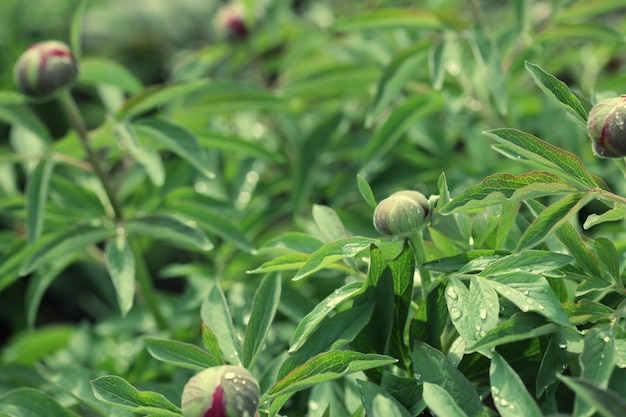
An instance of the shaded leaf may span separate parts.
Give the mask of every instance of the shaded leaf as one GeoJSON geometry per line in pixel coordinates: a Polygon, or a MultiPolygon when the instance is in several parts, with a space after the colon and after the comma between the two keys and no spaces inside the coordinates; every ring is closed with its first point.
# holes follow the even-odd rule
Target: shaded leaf
{"type": "Polygon", "coordinates": [[[469,417],[459,406],[454,400],[451,394],[447,392],[444,388],[436,384],[428,382],[424,382],[423,395],[424,400],[429,409],[438,416],[455,417],[469,417]]]}
{"type": "Polygon", "coordinates": [[[427,28],[436,29],[442,27],[443,23],[436,14],[423,10],[385,8],[338,20],[334,27],[337,30],[345,31],[352,30],[392,29],[405,28],[427,28]]]}
{"type": "Polygon", "coordinates": [[[128,93],[135,94],[140,93],[143,88],[141,81],[124,66],[117,62],[106,58],[98,57],[91,57],[81,60],[80,65],[79,82],[91,85],[106,84],[117,87],[128,93]]]}
{"type": "Polygon", "coordinates": [[[10,416],[23,417],[78,417],[78,415],[68,410],[51,397],[40,391],[29,388],[20,388],[6,392],[0,397],[0,413],[6,413],[10,416]]]}
{"type": "Polygon", "coordinates": [[[219,366],[223,364],[222,360],[194,345],[173,340],[147,337],[143,339],[149,353],[155,358],[161,361],[196,370],[202,370],[210,367],[219,366]]]}
{"type": "Polygon", "coordinates": [[[186,247],[198,249],[202,251],[207,251],[212,249],[213,245],[204,232],[198,228],[194,222],[184,222],[172,216],[158,215],[151,215],[133,218],[129,220],[123,225],[127,235],[139,235],[169,242],[176,246],[186,247]]]}
{"type": "Polygon", "coordinates": [[[413,415],[400,404],[396,398],[382,387],[369,381],[357,380],[363,404],[363,406],[368,416],[402,417],[410,417],[413,415]]]}
{"type": "Polygon", "coordinates": [[[361,195],[364,200],[370,207],[370,208],[375,209],[377,205],[376,199],[370,186],[366,179],[360,175],[357,175],[357,183],[359,191],[361,195]]]}
{"type": "Polygon", "coordinates": [[[593,409],[597,410],[603,417],[621,417],[626,415],[626,401],[624,401],[623,396],[615,391],[609,390],[583,378],[576,378],[559,375],[559,379],[573,391],[577,394],[577,399],[581,399],[593,409]]]}
{"type": "Polygon", "coordinates": [[[119,235],[106,243],[105,252],[106,265],[109,272],[116,292],[118,303],[122,316],[125,316],[131,308],[133,304],[135,292],[135,260],[131,249],[124,235],[119,235]]]}
{"type": "Polygon", "coordinates": [[[502,417],[542,417],[543,415],[539,407],[527,390],[524,384],[519,376],[503,358],[498,354],[493,352],[489,375],[491,384],[491,392],[495,405],[502,417]]]}
{"type": "Polygon", "coordinates": [[[43,230],[45,207],[50,186],[50,180],[54,166],[54,160],[50,158],[45,158],[38,163],[36,167],[32,172],[28,180],[26,188],[26,203],[27,215],[26,223],[28,234],[28,239],[30,245],[39,239],[43,230]]]}
{"type": "Polygon", "coordinates": [[[224,294],[217,281],[212,286],[209,294],[202,304],[200,313],[204,325],[208,328],[218,341],[221,352],[228,363],[240,365],[241,351],[236,331],[234,326],[231,312],[224,294]]]}

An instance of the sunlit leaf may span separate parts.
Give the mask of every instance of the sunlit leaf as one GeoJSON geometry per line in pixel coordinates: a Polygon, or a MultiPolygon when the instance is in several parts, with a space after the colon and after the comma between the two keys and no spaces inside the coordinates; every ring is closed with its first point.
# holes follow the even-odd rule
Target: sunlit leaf
{"type": "Polygon", "coordinates": [[[502,417],[542,417],[543,415],[539,407],[531,395],[530,395],[520,377],[500,355],[494,352],[492,358],[489,375],[491,384],[491,392],[495,405],[502,417]]]}
{"type": "Polygon", "coordinates": [[[147,350],[153,357],[161,361],[192,369],[199,371],[210,367],[222,365],[221,357],[220,359],[194,345],[173,340],[153,338],[144,338],[147,350]]]}

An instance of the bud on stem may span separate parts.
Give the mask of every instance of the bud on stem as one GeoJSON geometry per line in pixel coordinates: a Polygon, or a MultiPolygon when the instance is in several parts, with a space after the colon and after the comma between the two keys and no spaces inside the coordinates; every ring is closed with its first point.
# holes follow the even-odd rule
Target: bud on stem
{"type": "Polygon", "coordinates": [[[587,129],[592,141],[593,150],[596,155],[607,158],[617,158],[626,156],[626,94],[619,97],[611,98],[603,100],[593,107],[590,112],[587,123],[587,129]]]}
{"type": "Polygon", "coordinates": [[[35,97],[44,97],[52,94],[74,82],[78,73],[78,68],[75,58],[67,45],[59,41],[45,41],[33,45],[21,55],[14,67],[14,79],[20,91],[27,95],[35,97]]]}
{"type": "Polygon", "coordinates": [[[421,230],[427,223],[427,219],[429,214],[429,203],[427,198],[423,194],[416,191],[405,190],[397,192],[393,194],[379,203],[375,210],[373,222],[376,229],[382,234],[396,236],[409,236],[416,232],[421,230]]]}

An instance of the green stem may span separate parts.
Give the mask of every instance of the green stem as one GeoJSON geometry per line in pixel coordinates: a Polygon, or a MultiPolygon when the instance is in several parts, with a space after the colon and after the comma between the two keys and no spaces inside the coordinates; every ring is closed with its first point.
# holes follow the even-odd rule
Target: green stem
{"type": "Polygon", "coordinates": [[[414,255],[417,268],[420,274],[420,279],[423,292],[425,298],[427,293],[427,289],[431,281],[431,277],[429,271],[421,267],[426,263],[426,256],[424,248],[423,235],[422,231],[420,230],[409,237],[409,241],[413,250],[414,255]]]}
{"type": "MultiPolygon", "coordinates": [[[[66,114],[69,123],[76,132],[94,172],[98,178],[104,190],[117,223],[123,221],[123,212],[107,176],[104,171],[96,154],[90,143],[89,138],[88,130],[78,107],[69,90],[65,89],[58,94],[58,98],[66,114]]],[[[139,285],[139,290],[160,329],[166,329],[167,325],[158,303],[155,290],[143,254],[139,245],[133,238],[129,239],[135,260],[136,270],[136,278],[139,285]]]]}
{"type": "Polygon", "coordinates": [[[81,142],[83,148],[87,155],[87,157],[92,166],[95,173],[101,182],[114,214],[115,220],[119,221],[123,218],[121,208],[110,185],[109,181],[100,164],[97,156],[89,141],[88,132],[86,125],[76,103],[68,89],[64,89],[59,93],[58,97],[65,112],[69,122],[76,132],[81,142]]]}

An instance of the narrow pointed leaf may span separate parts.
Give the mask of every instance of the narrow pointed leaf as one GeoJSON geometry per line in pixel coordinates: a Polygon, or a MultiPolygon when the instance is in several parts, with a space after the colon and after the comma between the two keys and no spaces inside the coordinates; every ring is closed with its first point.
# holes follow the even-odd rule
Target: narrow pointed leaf
{"type": "Polygon", "coordinates": [[[424,10],[404,9],[396,9],[386,8],[364,13],[359,15],[339,20],[334,28],[341,31],[358,30],[387,29],[412,28],[430,28],[434,29],[442,27],[443,23],[438,16],[433,13],[424,10]]]}
{"type": "Polygon", "coordinates": [[[204,301],[201,308],[201,316],[203,323],[215,336],[219,344],[221,352],[228,363],[241,365],[241,349],[236,331],[233,322],[232,315],[225,296],[218,283],[219,282],[215,282],[210,291],[208,296],[204,301]]]}
{"type": "Polygon", "coordinates": [[[213,245],[204,232],[191,222],[184,222],[172,216],[158,215],[150,215],[148,216],[138,217],[128,220],[124,226],[126,232],[129,236],[134,235],[146,236],[154,239],[166,241],[176,246],[186,247],[198,249],[202,251],[207,251],[212,249],[213,245]]]}
{"type": "Polygon", "coordinates": [[[50,179],[53,171],[54,161],[50,158],[46,158],[39,162],[29,178],[26,191],[27,195],[26,203],[27,213],[27,227],[29,244],[33,244],[41,235],[44,222],[45,207],[50,186],[50,179]]]}
{"type": "Polygon", "coordinates": [[[94,395],[100,400],[123,409],[141,413],[155,413],[159,415],[167,416],[180,417],[181,410],[173,404],[162,395],[158,393],[146,391],[139,391],[125,380],[117,376],[110,375],[97,378],[91,382],[94,391],[94,395]]]}
{"type": "Polygon", "coordinates": [[[131,308],[133,304],[135,292],[135,260],[131,249],[124,235],[119,235],[107,242],[105,250],[105,256],[107,268],[110,274],[116,292],[118,303],[122,316],[125,316],[131,308]]]}
{"type": "Polygon", "coordinates": [[[491,392],[495,405],[502,417],[542,417],[543,415],[539,407],[530,394],[519,376],[503,358],[498,354],[494,352],[492,358],[490,369],[491,392]]]}
{"type": "Polygon", "coordinates": [[[243,342],[242,357],[243,366],[249,369],[253,367],[257,357],[261,350],[268,332],[271,326],[280,300],[281,288],[281,280],[279,275],[272,274],[265,277],[260,284],[256,292],[252,303],[252,307],[243,342]]]}
{"type": "Polygon", "coordinates": [[[526,61],[525,63],[526,69],[530,72],[538,86],[549,96],[557,101],[569,113],[574,117],[578,124],[585,128],[587,123],[588,113],[578,98],[572,94],[566,84],[544,70],[540,66],[526,61]]]}
{"type": "Polygon", "coordinates": [[[582,378],[576,378],[559,375],[559,379],[573,391],[576,393],[577,397],[581,399],[598,412],[602,417],[623,417],[626,413],[626,402],[621,394],[614,391],[603,388],[589,381],[582,378]]]}
{"type": "Polygon", "coordinates": [[[366,179],[360,175],[357,175],[357,183],[359,191],[361,195],[364,200],[370,207],[370,208],[375,209],[377,205],[376,199],[370,186],[366,179]]]}
{"type": "Polygon", "coordinates": [[[214,178],[215,175],[211,168],[211,163],[207,157],[205,149],[202,148],[195,136],[191,134],[188,130],[160,119],[143,119],[132,124],[139,137],[144,137],[154,142],[160,146],[174,153],[186,161],[208,178],[214,178]]]}
{"type": "Polygon", "coordinates": [[[196,370],[202,370],[206,368],[222,365],[222,361],[211,354],[194,345],[173,340],[153,338],[143,338],[144,342],[149,353],[155,358],[161,361],[196,370]]]}
{"type": "Polygon", "coordinates": [[[125,67],[116,61],[100,57],[92,57],[81,60],[80,65],[79,82],[91,85],[105,84],[117,87],[128,93],[135,94],[139,93],[143,88],[141,81],[125,67]]]}
{"type": "Polygon", "coordinates": [[[495,174],[486,178],[479,184],[467,188],[458,196],[442,207],[441,212],[446,215],[462,208],[467,209],[492,206],[512,202],[523,201],[540,197],[571,193],[577,190],[573,187],[564,183],[562,179],[556,175],[541,171],[535,171],[517,176],[509,174],[495,174]]]}
{"type": "Polygon", "coordinates": [[[530,248],[540,243],[555,230],[556,230],[593,198],[591,194],[581,194],[577,193],[566,197],[555,203],[543,210],[525,231],[517,246],[517,251],[521,251],[525,249],[530,248]]]}
{"type": "Polygon", "coordinates": [[[527,159],[533,165],[561,177],[569,184],[583,190],[591,189],[599,187],[592,175],[588,172],[580,158],[572,153],[566,151],[548,143],[530,134],[515,129],[505,128],[485,132],[485,134],[511,150],[527,159]]]}

